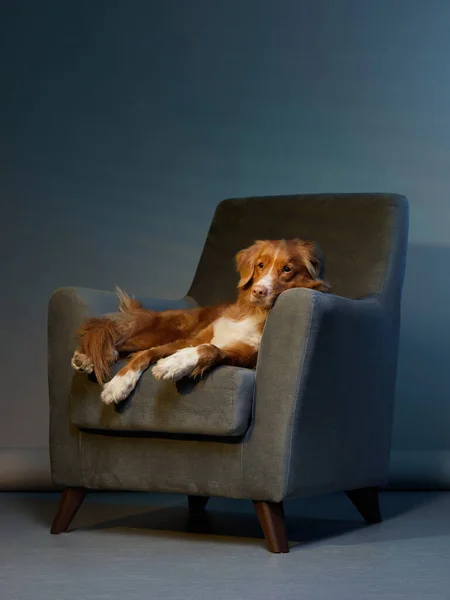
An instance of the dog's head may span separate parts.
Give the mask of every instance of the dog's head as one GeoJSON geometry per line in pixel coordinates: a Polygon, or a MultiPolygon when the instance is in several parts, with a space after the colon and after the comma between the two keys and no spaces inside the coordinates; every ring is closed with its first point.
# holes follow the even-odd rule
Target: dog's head
{"type": "Polygon", "coordinates": [[[310,288],[325,292],[330,288],[321,278],[323,270],[323,259],[319,247],[313,242],[295,239],[291,240],[271,240],[257,241],[250,247],[240,251],[236,256],[237,268],[240,275],[238,286],[241,297],[254,304],[266,308],[270,308],[281,293],[286,290],[298,287],[310,288]]]}

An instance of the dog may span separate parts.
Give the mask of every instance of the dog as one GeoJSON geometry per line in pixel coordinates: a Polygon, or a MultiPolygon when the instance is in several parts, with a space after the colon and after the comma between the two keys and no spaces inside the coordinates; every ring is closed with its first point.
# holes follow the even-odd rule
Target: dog
{"type": "Polygon", "coordinates": [[[106,404],[117,403],[127,398],[136,386],[143,372],[153,363],[152,374],[158,380],[178,380],[185,377],[197,378],[218,365],[227,365],[255,368],[264,325],[270,310],[279,295],[286,290],[302,287],[327,292],[330,286],[322,279],[323,259],[320,249],[313,241],[293,240],[261,240],[236,254],[236,263],[239,274],[238,294],[236,303],[180,310],[153,311],[143,308],[140,302],[118,289],[119,311],[99,318],[91,318],[83,324],[78,332],[79,346],[72,357],[72,365],[75,370],[86,373],[94,373],[98,382],[102,385],[101,400],[106,404]],[[111,367],[118,359],[131,354],[126,365],[109,381],[111,367]]]}

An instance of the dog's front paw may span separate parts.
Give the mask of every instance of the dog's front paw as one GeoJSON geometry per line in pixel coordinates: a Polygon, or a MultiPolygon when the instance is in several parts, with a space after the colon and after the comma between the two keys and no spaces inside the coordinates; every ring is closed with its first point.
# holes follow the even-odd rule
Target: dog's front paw
{"type": "Polygon", "coordinates": [[[141,374],[141,371],[127,370],[122,376],[120,373],[115,376],[107,383],[105,385],[101,394],[101,399],[104,404],[110,404],[117,403],[127,398],[135,388],[141,374]]]}
{"type": "Polygon", "coordinates": [[[76,350],[71,361],[72,367],[76,370],[83,373],[89,374],[93,372],[94,368],[93,362],[92,362],[91,358],[84,354],[76,350]]]}
{"type": "Polygon", "coordinates": [[[181,379],[192,373],[193,369],[197,366],[199,357],[197,350],[195,347],[181,349],[172,355],[166,358],[159,360],[152,369],[152,373],[155,378],[159,380],[171,380],[176,381],[181,379]]]}

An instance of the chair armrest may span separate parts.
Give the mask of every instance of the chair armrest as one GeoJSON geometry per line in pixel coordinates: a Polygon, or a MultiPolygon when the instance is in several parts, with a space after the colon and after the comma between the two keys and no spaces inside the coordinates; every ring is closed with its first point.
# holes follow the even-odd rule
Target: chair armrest
{"type": "MultiPolygon", "coordinates": [[[[48,310],[48,371],[50,414],[50,450],[53,482],[63,485],[82,485],[78,443],[78,430],[70,424],[69,413],[69,397],[74,373],[71,366],[71,358],[76,347],[76,332],[86,318],[97,316],[116,311],[118,307],[118,299],[116,293],[77,287],[65,287],[55,291],[50,298],[48,310]]],[[[140,299],[144,307],[159,310],[182,308],[192,308],[196,303],[189,297],[178,300],[140,299]]]]}
{"type": "MultiPolygon", "coordinates": [[[[48,348],[49,370],[50,402],[59,397],[66,399],[70,385],[72,374],[70,360],[76,345],[76,332],[85,319],[117,311],[118,307],[118,296],[113,292],[77,287],[66,287],[55,290],[50,299],[48,313],[48,348]]],[[[195,301],[187,297],[179,300],[172,300],[139,298],[145,308],[156,310],[163,310],[195,307],[195,301]]]]}
{"type": "MultiPolygon", "coordinates": [[[[293,289],[280,296],[270,314],[264,331],[257,367],[255,417],[251,443],[267,456],[259,458],[261,471],[267,462],[283,473],[278,479],[279,498],[380,484],[386,479],[389,456],[398,337],[398,317],[375,296],[360,300],[353,300],[305,289],[293,289]]],[[[258,467],[252,464],[255,470],[254,478],[258,477],[258,467]]]]}

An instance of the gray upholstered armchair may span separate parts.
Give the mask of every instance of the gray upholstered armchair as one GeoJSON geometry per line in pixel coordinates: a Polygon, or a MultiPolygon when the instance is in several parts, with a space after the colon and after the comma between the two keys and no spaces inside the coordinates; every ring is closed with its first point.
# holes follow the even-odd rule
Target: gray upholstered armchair
{"type": "Polygon", "coordinates": [[[332,286],[332,295],[299,288],[281,294],[266,323],[256,371],[234,367],[219,367],[201,381],[157,382],[148,371],[133,395],[120,406],[104,406],[100,401],[100,385],[86,376],[72,371],[70,363],[77,329],[84,318],[109,312],[118,308],[114,293],[76,288],[61,288],[52,295],[49,306],[50,447],[53,482],[66,488],[51,530],[54,534],[66,531],[86,492],[91,489],[163,492],[188,494],[191,509],[203,509],[209,496],[253,500],[271,552],[288,552],[283,515],[283,499],[344,490],[368,523],[380,521],[377,490],[387,479],[398,347],[400,302],[407,245],[408,205],[404,196],[377,194],[324,194],[226,200],[218,205],[189,294],[179,301],[144,301],[145,306],[161,309],[234,300],[237,280],[233,258],[236,252],[256,240],[298,237],[317,241],[327,257],[325,276],[332,286]]]}

